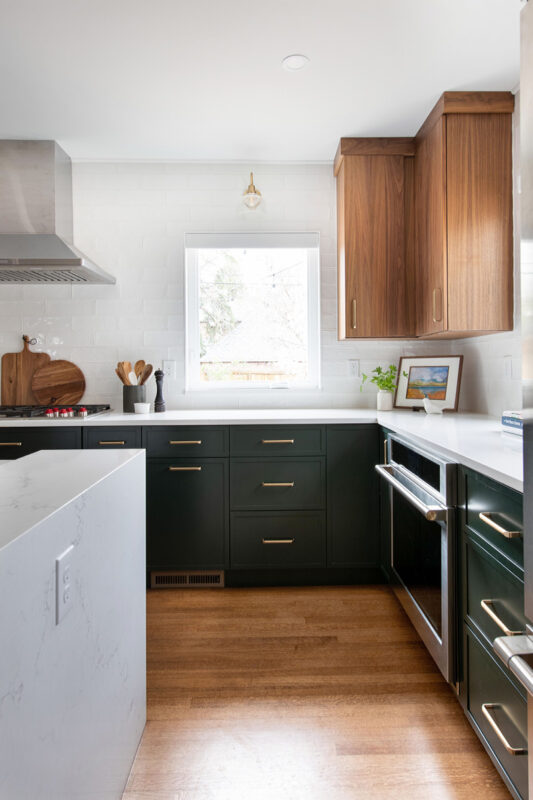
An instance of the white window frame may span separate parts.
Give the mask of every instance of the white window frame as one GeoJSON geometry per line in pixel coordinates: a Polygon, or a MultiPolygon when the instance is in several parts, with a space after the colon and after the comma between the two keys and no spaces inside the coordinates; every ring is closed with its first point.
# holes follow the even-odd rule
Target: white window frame
{"type": "Polygon", "coordinates": [[[320,237],[318,232],[266,232],[250,233],[193,233],[185,234],[184,242],[185,254],[185,337],[186,392],[199,391],[229,390],[238,392],[279,388],[294,390],[307,390],[320,389],[320,237]],[[199,375],[200,351],[198,249],[285,248],[291,247],[308,250],[307,300],[308,318],[308,379],[283,383],[263,381],[201,381],[199,375]]]}

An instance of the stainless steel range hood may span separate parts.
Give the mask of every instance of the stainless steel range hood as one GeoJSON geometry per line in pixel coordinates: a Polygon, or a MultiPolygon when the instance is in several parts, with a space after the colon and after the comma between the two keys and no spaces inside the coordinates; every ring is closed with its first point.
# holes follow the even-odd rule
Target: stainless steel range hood
{"type": "Polygon", "coordinates": [[[40,141],[0,140],[0,283],[31,284],[58,283],[115,284],[115,278],[100,268],[73,246],[72,171],[70,157],[53,141],[40,141]]]}

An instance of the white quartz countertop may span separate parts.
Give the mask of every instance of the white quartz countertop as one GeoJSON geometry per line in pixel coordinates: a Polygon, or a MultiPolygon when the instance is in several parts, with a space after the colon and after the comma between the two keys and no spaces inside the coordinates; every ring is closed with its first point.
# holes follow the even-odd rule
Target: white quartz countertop
{"type": "Polygon", "coordinates": [[[429,415],[407,411],[395,411],[376,414],[379,424],[395,432],[409,437],[431,450],[437,451],[448,458],[485,475],[518,491],[523,492],[523,441],[521,436],[502,431],[500,420],[483,415],[461,413],[455,414],[429,415]]]}
{"type": "Polygon", "coordinates": [[[490,416],[465,413],[433,415],[407,410],[380,412],[370,409],[267,409],[241,410],[180,410],[138,415],[112,411],[82,420],[74,418],[69,420],[17,419],[0,419],[0,427],[82,426],[169,425],[300,424],[348,424],[377,423],[396,432],[413,438],[420,443],[435,449],[448,458],[480,472],[518,491],[523,491],[522,438],[502,431],[499,420],[490,416]]]}
{"type": "Polygon", "coordinates": [[[43,450],[15,460],[0,462],[0,551],[21,535],[25,533],[134,458],[145,458],[144,450],[43,450]]]}

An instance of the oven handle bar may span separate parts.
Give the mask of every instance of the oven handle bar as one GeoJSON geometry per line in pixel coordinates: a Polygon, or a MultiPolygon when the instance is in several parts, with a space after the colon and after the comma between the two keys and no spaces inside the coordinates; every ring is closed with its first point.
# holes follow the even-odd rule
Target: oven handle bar
{"type": "Polygon", "coordinates": [[[414,506],[428,521],[446,521],[448,512],[447,508],[439,505],[429,506],[422,502],[418,497],[392,475],[392,467],[388,465],[375,465],[375,469],[388,483],[414,506]]]}

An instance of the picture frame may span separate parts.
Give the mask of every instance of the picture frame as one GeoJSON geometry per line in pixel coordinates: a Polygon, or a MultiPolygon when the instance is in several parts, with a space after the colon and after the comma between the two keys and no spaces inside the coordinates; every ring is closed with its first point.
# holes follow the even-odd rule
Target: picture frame
{"type": "Polygon", "coordinates": [[[398,372],[398,381],[394,401],[394,408],[424,408],[423,400],[426,396],[444,411],[457,411],[458,405],[463,362],[463,355],[457,356],[423,356],[401,357],[398,372]]]}

